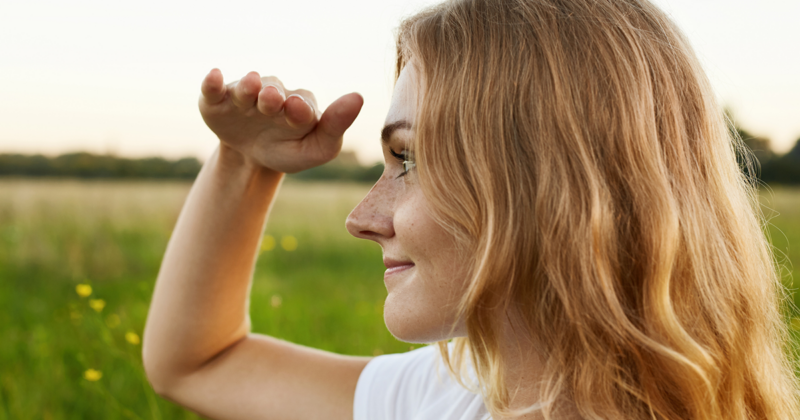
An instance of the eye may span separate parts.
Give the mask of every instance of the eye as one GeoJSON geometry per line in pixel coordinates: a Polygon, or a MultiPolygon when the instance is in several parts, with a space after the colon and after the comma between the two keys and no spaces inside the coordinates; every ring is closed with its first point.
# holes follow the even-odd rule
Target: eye
{"type": "Polygon", "coordinates": [[[390,149],[390,153],[400,162],[403,168],[403,172],[396,178],[399,178],[405,175],[415,166],[415,162],[407,157],[411,154],[406,150],[404,150],[399,153],[397,153],[390,149]]]}

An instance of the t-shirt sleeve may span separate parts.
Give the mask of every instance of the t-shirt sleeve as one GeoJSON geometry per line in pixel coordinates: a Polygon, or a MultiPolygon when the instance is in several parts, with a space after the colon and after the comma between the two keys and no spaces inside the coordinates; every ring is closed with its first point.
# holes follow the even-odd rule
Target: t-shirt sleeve
{"type": "Polygon", "coordinates": [[[366,365],[357,382],[354,400],[354,420],[402,420],[409,419],[414,416],[430,387],[435,385],[437,380],[436,363],[438,356],[437,346],[429,345],[406,353],[385,355],[375,357],[366,365]]]}

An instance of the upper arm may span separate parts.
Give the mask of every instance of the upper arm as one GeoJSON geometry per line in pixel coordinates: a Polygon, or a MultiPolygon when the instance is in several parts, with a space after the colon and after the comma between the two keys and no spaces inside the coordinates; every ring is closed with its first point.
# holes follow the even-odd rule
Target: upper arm
{"type": "Polygon", "coordinates": [[[263,419],[280,420],[301,419],[352,420],[355,388],[362,371],[371,358],[365,357],[344,356],[291,343],[264,335],[251,333],[209,361],[196,371],[177,380],[167,389],[160,390],[161,395],[206,417],[216,419],[263,419]]]}

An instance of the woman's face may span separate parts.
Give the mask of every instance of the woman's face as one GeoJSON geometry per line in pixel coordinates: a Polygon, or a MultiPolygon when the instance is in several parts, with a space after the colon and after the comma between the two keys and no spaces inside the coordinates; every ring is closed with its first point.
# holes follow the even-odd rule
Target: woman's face
{"type": "Polygon", "coordinates": [[[455,318],[456,308],[466,286],[466,261],[459,260],[455,239],[433,220],[429,213],[429,205],[417,183],[416,170],[412,168],[405,175],[402,160],[395,155],[403,155],[411,143],[418,100],[418,74],[411,63],[402,71],[397,81],[382,135],[382,145],[385,162],[384,173],[361,202],[349,215],[346,222],[347,229],[354,236],[375,241],[382,247],[384,263],[387,267],[384,280],[388,293],[384,308],[384,317],[387,328],[399,340],[417,343],[429,343],[467,334],[461,321],[454,334],[450,335],[449,331],[455,318]]]}

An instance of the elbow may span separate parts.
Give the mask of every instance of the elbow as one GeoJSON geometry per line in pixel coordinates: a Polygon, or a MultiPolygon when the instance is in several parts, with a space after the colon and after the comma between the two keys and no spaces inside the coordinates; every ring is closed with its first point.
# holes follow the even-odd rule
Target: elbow
{"type": "Polygon", "coordinates": [[[145,376],[148,382],[155,393],[161,396],[165,395],[168,389],[165,385],[166,381],[163,377],[159,375],[158,370],[154,367],[152,362],[148,362],[146,357],[143,353],[144,370],[145,376]]]}
{"type": "Polygon", "coordinates": [[[145,369],[145,375],[147,380],[154,392],[160,396],[164,397],[167,393],[168,387],[165,386],[165,381],[161,378],[156,375],[150,370],[145,369]]]}
{"type": "Polygon", "coordinates": [[[174,377],[170,374],[169,366],[165,364],[163,360],[159,360],[155,355],[145,338],[142,344],[142,358],[145,377],[155,393],[163,397],[167,397],[168,392],[174,385],[175,381],[174,377]]]}

